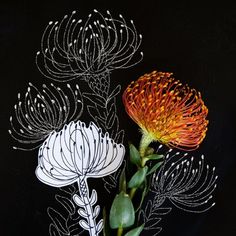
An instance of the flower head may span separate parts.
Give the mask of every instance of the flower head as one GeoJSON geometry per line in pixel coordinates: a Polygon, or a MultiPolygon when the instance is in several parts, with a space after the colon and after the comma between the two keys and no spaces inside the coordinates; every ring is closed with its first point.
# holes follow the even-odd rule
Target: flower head
{"type": "Polygon", "coordinates": [[[96,178],[108,175],[116,171],[122,163],[125,151],[123,144],[117,144],[110,138],[108,133],[103,134],[99,128],[95,124],[91,122],[88,128],[82,121],[72,122],[67,125],[66,124],[60,132],[52,132],[39,149],[38,162],[38,166],[36,170],[36,174],[39,180],[46,184],[56,187],[62,187],[74,183],[80,178],[86,178],[91,177],[96,178]]]}
{"type": "Polygon", "coordinates": [[[10,120],[11,129],[9,131],[10,135],[18,142],[25,145],[25,148],[18,147],[14,147],[14,149],[30,150],[35,148],[42,144],[43,141],[48,137],[51,132],[60,130],[64,125],[72,120],[78,120],[83,111],[83,102],[81,93],[78,85],[71,87],[68,83],[65,90],[52,84],[52,83],[48,86],[44,84],[40,90],[30,82],[26,94],[18,94],[18,101],[14,108],[15,114],[14,119],[11,115],[10,120]]]}
{"type": "Polygon", "coordinates": [[[196,149],[203,140],[206,134],[207,126],[208,122],[206,118],[208,110],[201,98],[201,94],[194,89],[190,89],[188,85],[184,85],[172,77],[172,73],[164,73],[155,71],[151,73],[143,75],[136,81],[131,82],[131,83],[123,93],[123,100],[126,110],[129,115],[140,127],[144,135],[149,138],[149,143],[154,140],[164,144],[170,147],[174,147],[185,150],[191,150],[196,149]]]}
{"type": "Polygon", "coordinates": [[[138,34],[133,21],[126,21],[122,15],[114,19],[112,15],[108,10],[104,15],[96,10],[94,10],[85,20],[77,18],[76,10],[69,15],[65,15],[61,21],[54,22],[50,21],[43,34],[41,42],[41,47],[36,56],[36,63],[41,73],[51,79],[58,81],[68,81],[79,78],[88,79],[88,78],[108,73],[113,70],[131,67],[141,61],[143,57],[143,54],[137,57],[136,55],[142,40],[142,36],[138,34]]]}

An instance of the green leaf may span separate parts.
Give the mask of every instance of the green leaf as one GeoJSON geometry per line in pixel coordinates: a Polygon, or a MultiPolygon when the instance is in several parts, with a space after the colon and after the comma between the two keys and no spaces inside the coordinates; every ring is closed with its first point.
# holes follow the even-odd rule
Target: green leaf
{"type": "Polygon", "coordinates": [[[126,184],[127,186],[126,181],[126,176],[125,171],[126,167],[125,165],[120,175],[119,180],[119,192],[123,192],[122,191],[126,193],[126,184]]]}
{"type": "Polygon", "coordinates": [[[133,144],[129,144],[130,158],[130,159],[133,164],[140,165],[141,161],[141,158],[139,152],[133,144]]]}
{"type": "Polygon", "coordinates": [[[145,157],[145,159],[152,160],[159,160],[165,157],[163,156],[165,155],[153,154],[151,155],[149,155],[145,157]]]}
{"type": "Polygon", "coordinates": [[[144,224],[140,226],[134,229],[133,229],[125,234],[124,236],[139,236],[142,231],[144,227],[144,224]]]}
{"type": "Polygon", "coordinates": [[[110,227],[113,229],[121,228],[125,228],[129,227],[133,225],[135,221],[135,214],[133,205],[131,199],[130,199],[128,194],[126,194],[123,192],[120,193],[120,194],[116,196],[112,204],[109,217],[110,227]]]}
{"type": "Polygon", "coordinates": [[[133,175],[131,179],[128,183],[128,187],[131,188],[137,188],[142,184],[146,177],[146,175],[148,168],[146,165],[145,167],[144,167],[140,169],[133,175]]]}
{"type": "Polygon", "coordinates": [[[164,162],[160,162],[156,163],[148,172],[147,175],[149,175],[156,171],[162,164],[164,162]]]}
{"type": "Polygon", "coordinates": [[[142,194],[141,199],[138,206],[135,210],[135,212],[138,212],[141,207],[145,197],[147,193],[147,188],[148,188],[147,184],[147,180],[146,178],[143,184],[144,185],[142,189],[142,194]]]}

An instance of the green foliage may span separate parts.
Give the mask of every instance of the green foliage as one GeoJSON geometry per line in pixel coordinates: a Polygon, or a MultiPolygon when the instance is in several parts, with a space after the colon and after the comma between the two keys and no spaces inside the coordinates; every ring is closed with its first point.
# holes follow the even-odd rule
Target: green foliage
{"type": "Polygon", "coordinates": [[[131,179],[128,183],[128,187],[131,188],[137,188],[143,183],[146,178],[146,175],[148,168],[146,165],[145,167],[141,168],[133,175],[131,179]]]}
{"type": "Polygon", "coordinates": [[[164,162],[160,162],[156,163],[148,172],[147,175],[149,175],[156,171],[162,164],[164,162]]]}
{"type": "Polygon", "coordinates": [[[124,235],[125,236],[139,236],[144,227],[144,225],[142,225],[138,227],[131,230],[124,235]]]}
{"type": "Polygon", "coordinates": [[[152,160],[159,160],[163,158],[165,156],[157,154],[152,154],[147,156],[146,155],[145,159],[152,160]]]}
{"type": "Polygon", "coordinates": [[[140,152],[139,154],[139,152],[133,144],[129,144],[130,159],[131,163],[132,163],[139,166],[141,162],[140,152]]]}
{"type": "Polygon", "coordinates": [[[133,205],[131,200],[128,195],[123,192],[120,193],[120,194],[116,196],[113,202],[111,207],[109,220],[111,229],[125,228],[129,227],[133,225],[135,220],[135,214],[133,205]]]}

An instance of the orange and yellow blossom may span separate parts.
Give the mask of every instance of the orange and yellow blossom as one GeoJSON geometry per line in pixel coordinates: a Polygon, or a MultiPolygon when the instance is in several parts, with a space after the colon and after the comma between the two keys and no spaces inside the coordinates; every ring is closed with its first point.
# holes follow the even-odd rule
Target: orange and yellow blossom
{"type": "Polygon", "coordinates": [[[157,141],[170,147],[174,147],[184,150],[195,150],[203,140],[206,134],[208,121],[206,118],[208,110],[201,98],[201,94],[194,89],[190,89],[188,85],[184,85],[172,77],[172,73],[166,73],[154,71],[153,72],[142,76],[136,81],[132,81],[130,85],[126,89],[123,94],[123,102],[128,114],[140,127],[143,135],[140,146],[140,152],[141,156],[145,156],[145,150],[152,141],[157,141]]]}

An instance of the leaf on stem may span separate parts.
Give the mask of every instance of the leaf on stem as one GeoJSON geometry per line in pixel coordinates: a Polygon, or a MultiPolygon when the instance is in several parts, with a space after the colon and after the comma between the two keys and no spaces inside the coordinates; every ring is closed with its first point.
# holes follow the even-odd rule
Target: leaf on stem
{"type": "Polygon", "coordinates": [[[164,162],[160,162],[156,163],[148,172],[147,175],[149,175],[156,171],[162,164],[164,162]]]}
{"type": "Polygon", "coordinates": [[[129,144],[130,157],[130,161],[134,164],[139,166],[141,162],[140,152],[139,154],[139,152],[133,144],[129,144]]]}
{"type": "Polygon", "coordinates": [[[125,228],[129,227],[133,225],[135,220],[135,214],[133,205],[131,200],[128,195],[123,192],[120,193],[120,194],[116,196],[113,202],[111,207],[109,219],[111,229],[125,228]]]}
{"type": "Polygon", "coordinates": [[[164,158],[164,155],[154,154],[150,155],[149,155],[145,157],[145,159],[152,160],[159,160],[164,158]]]}
{"type": "Polygon", "coordinates": [[[142,231],[144,227],[144,225],[142,225],[136,228],[131,230],[124,235],[125,236],[139,236],[142,231]]]}
{"type": "Polygon", "coordinates": [[[146,166],[142,168],[137,171],[132,177],[128,184],[128,187],[131,188],[137,188],[143,183],[146,178],[146,176],[148,168],[147,166],[146,166]]]}

